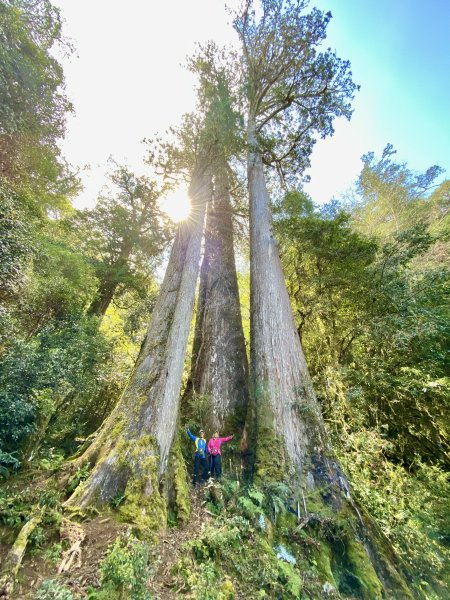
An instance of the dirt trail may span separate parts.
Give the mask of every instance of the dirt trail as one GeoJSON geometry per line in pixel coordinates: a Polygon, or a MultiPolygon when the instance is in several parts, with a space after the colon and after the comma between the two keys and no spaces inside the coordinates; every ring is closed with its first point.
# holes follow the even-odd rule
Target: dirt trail
{"type": "MultiPolygon", "coordinates": [[[[58,568],[60,560],[53,562],[45,559],[41,553],[32,552],[27,554],[18,575],[18,582],[9,600],[30,600],[35,597],[36,592],[43,580],[48,579],[56,579],[69,587],[72,591],[85,597],[85,591],[90,585],[95,587],[99,584],[97,572],[99,564],[105,554],[108,547],[126,526],[116,523],[112,518],[98,517],[92,520],[81,523],[79,528],[84,530],[84,537],[81,544],[81,551],[79,556],[81,564],[74,563],[67,573],[58,574],[58,568]]],[[[55,537],[54,542],[60,542],[59,538],[55,537]]]]}
{"type": "MultiPolygon", "coordinates": [[[[87,588],[91,585],[94,589],[99,586],[98,571],[99,565],[104,557],[109,546],[120,533],[128,529],[129,525],[117,523],[113,518],[102,515],[91,520],[80,523],[79,528],[82,533],[80,537],[80,550],[67,573],[57,573],[61,559],[53,562],[40,551],[27,551],[18,575],[18,579],[10,600],[30,600],[34,598],[37,590],[44,579],[55,579],[71,589],[77,597],[85,598],[87,588]]],[[[152,573],[149,582],[149,588],[155,600],[170,600],[179,598],[182,593],[180,581],[171,574],[172,568],[183,554],[182,546],[186,542],[198,536],[203,524],[209,522],[213,517],[206,509],[206,498],[209,494],[209,487],[207,483],[190,489],[192,508],[189,522],[179,527],[171,527],[161,532],[158,545],[153,549],[151,560],[152,573]]],[[[60,535],[55,534],[52,541],[60,544],[60,535]]],[[[5,554],[8,547],[4,546],[5,554]]]]}
{"type": "Polygon", "coordinates": [[[161,535],[158,550],[157,566],[149,582],[151,593],[159,600],[174,600],[180,597],[181,590],[180,583],[171,573],[173,567],[181,557],[183,553],[182,547],[184,543],[198,536],[203,524],[207,523],[213,518],[206,508],[206,498],[208,486],[198,486],[193,489],[191,487],[191,495],[192,509],[189,522],[182,526],[169,528],[161,535]]]}

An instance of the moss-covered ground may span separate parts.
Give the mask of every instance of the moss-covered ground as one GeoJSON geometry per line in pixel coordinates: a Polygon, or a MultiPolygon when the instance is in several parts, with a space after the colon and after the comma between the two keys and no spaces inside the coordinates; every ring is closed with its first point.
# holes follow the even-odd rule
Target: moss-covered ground
{"type": "Polygon", "coordinates": [[[23,525],[38,509],[43,511],[42,521],[32,534],[12,598],[28,600],[121,599],[139,600],[180,598],[205,600],[252,599],[264,598],[277,600],[308,599],[400,600],[407,599],[438,600],[444,588],[420,589],[412,572],[404,573],[394,561],[391,546],[383,536],[376,542],[384,563],[383,571],[376,573],[372,565],[380,562],[367,540],[376,539],[375,530],[367,532],[367,539],[360,535],[351,506],[338,512],[320,502],[320,494],[306,494],[297,500],[288,485],[275,482],[257,487],[234,479],[224,479],[221,484],[211,482],[194,488],[186,483],[187,474],[179,446],[175,446],[172,461],[171,486],[167,486],[167,522],[162,520],[158,537],[153,526],[147,530],[123,511],[123,497],[115,499],[99,513],[95,510],[69,512],[62,506],[65,499],[89,472],[78,471],[63,490],[58,487],[55,479],[31,474],[12,478],[0,489],[0,561],[4,557],[23,525]],[[62,534],[67,528],[67,521],[74,523],[82,533],[81,552],[66,572],[57,573],[63,558],[70,549],[71,542],[62,534]]]}

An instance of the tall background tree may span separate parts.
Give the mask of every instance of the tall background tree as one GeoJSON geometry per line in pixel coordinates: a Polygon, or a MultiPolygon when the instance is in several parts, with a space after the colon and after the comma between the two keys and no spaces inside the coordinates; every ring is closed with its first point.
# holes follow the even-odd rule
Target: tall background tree
{"type": "Polygon", "coordinates": [[[95,208],[91,210],[80,211],[75,220],[80,232],[80,241],[82,249],[92,264],[99,282],[96,296],[87,310],[90,315],[103,316],[114,297],[132,290],[144,296],[149,275],[157,266],[168,238],[168,220],[159,207],[158,201],[168,192],[168,185],[159,185],[156,179],[152,180],[147,177],[137,177],[125,166],[115,168],[110,178],[114,188],[108,197],[100,198],[95,208]]]}

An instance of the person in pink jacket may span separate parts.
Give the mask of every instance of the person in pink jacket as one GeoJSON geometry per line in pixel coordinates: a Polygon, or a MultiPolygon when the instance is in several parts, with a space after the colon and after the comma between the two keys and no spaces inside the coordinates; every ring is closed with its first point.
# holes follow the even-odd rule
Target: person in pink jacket
{"type": "Polygon", "coordinates": [[[208,443],[208,452],[210,456],[210,466],[211,476],[215,476],[220,482],[222,470],[221,463],[221,444],[232,440],[234,436],[232,435],[227,437],[219,438],[219,431],[215,431],[213,436],[208,443]]]}

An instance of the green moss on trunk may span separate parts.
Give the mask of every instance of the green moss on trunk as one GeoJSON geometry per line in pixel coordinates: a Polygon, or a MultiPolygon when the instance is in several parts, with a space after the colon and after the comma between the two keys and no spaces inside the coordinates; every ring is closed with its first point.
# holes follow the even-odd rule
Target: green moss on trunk
{"type": "Polygon", "coordinates": [[[255,391],[256,413],[256,458],[254,480],[255,485],[271,483],[271,482],[284,480],[287,472],[284,445],[283,441],[276,435],[273,419],[273,415],[267,391],[261,384],[255,391]]]}
{"type": "Polygon", "coordinates": [[[191,508],[189,493],[187,468],[182,453],[178,436],[172,448],[169,463],[168,475],[169,479],[168,486],[168,498],[169,508],[174,512],[176,520],[183,523],[188,521],[190,516],[191,508]]]}
{"type": "Polygon", "coordinates": [[[362,543],[353,538],[349,537],[346,542],[346,556],[352,573],[360,585],[361,596],[365,600],[381,600],[383,587],[372,565],[367,553],[362,544],[362,543]]]}

